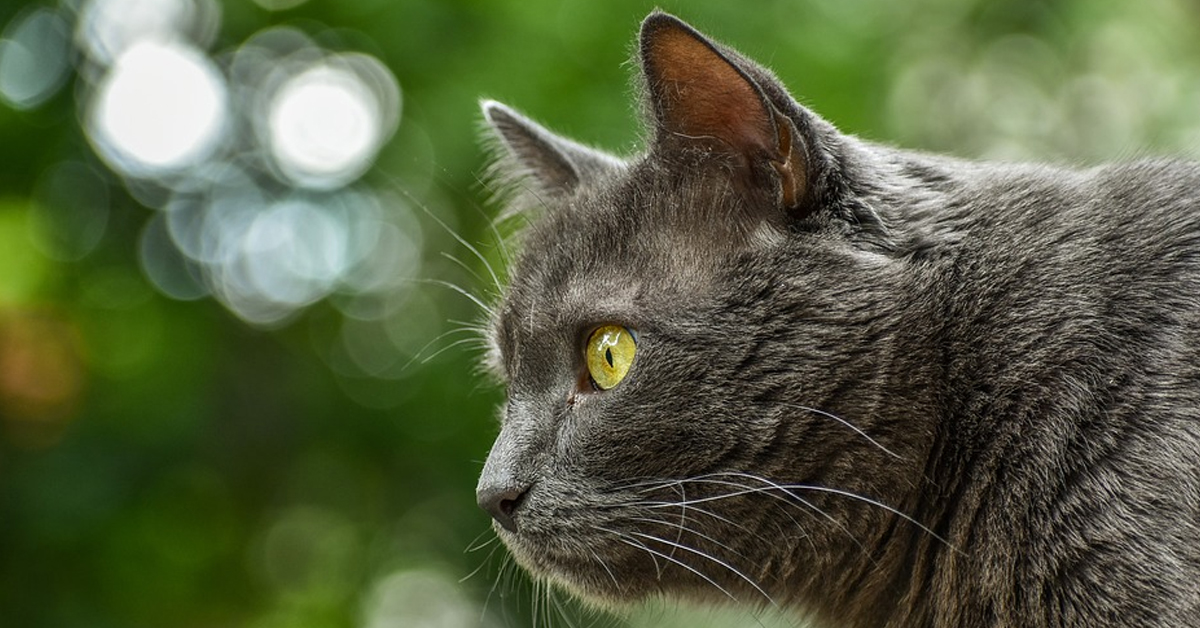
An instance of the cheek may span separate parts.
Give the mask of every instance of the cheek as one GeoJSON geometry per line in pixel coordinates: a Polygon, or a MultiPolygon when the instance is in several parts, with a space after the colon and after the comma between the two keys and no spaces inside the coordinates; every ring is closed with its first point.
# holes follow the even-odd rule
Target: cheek
{"type": "MultiPolygon", "coordinates": [[[[667,339],[650,337],[639,349],[636,360],[627,377],[618,387],[579,401],[559,435],[560,459],[587,477],[616,481],[638,478],[682,478],[712,470],[736,457],[736,450],[746,449],[754,429],[746,422],[756,413],[742,410],[746,404],[728,396],[735,390],[717,356],[708,355],[699,347],[677,351],[666,349],[667,339]]],[[[689,343],[676,340],[670,346],[687,347],[689,343]]]]}
{"type": "Polygon", "coordinates": [[[586,477],[617,481],[639,478],[680,478],[711,470],[733,449],[739,447],[740,437],[733,422],[724,418],[722,412],[713,412],[702,399],[693,398],[686,404],[661,396],[654,403],[623,406],[619,412],[591,413],[581,416],[573,428],[563,431],[560,451],[567,464],[576,468],[586,477]]]}

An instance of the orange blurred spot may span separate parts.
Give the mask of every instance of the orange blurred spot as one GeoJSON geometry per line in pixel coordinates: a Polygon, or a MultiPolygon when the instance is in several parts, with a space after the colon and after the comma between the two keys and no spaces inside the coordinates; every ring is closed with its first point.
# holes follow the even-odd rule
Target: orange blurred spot
{"type": "Polygon", "coordinates": [[[38,449],[52,446],[61,438],[69,422],[78,411],[84,382],[81,360],[79,335],[74,325],[62,315],[48,310],[0,310],[0,419],[9,440],[19,446],[38,449]]]}

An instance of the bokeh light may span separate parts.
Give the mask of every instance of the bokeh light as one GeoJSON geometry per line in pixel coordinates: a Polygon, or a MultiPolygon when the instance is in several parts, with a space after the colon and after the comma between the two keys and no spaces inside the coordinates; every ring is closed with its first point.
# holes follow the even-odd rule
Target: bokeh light
{"type": "Polygon", "coordinates": [[[254,0],[254,2],[263,8],[272,11],[284,11],[304,4],[308,0],[254,0]]]}
{"type": "Polygon", "coordinates": [[[194,49],[181,44],[141,41],[124,49],[116,59],[110,72],[97,87],[94,106],[88,121],[90,134],[98,150],[115,170],[123,174],[144,177],[174,173],[197,166],[216,151],[227,127],[228,103],[224,80],[211,61],[194,49]]]}
{"type": "Polygon", "coordinates": [[[71,52],[69,24],[60,11],[42,7],[33,7],[12,21],[0,35],[0,99],[18,109],[32,109],[52,97],[66,81],[71,70],[70,59],[71,52]]]}
{"type": "Polygon", "coordinates": [[[46,255],[56,260],[67,261],[82,260],[96,249],[107,230],[110,219],[111,190],[108,181],[98,169],[82,161],[71,160],[52,165],[43,172],[35,183],[30,218],[30,233],[32,242],[46,255]]]}
{"type": "Polygon", "coordinates": [[[138,247],[139,262],[148,279],[154,287],[164,294],[176,300],[187,301],[203,298],[209,294],[200,271],[196,264],[187,258],[172,241],[166,217],[160,214],[151,219],[143,228],[138,247]]]}
{"type": "Polygon", "coordinates": [[[85,129],[95,149],[137,200],[164,213],[143,228],[137,256],[149,281],[167,296],[189,301],[211,295],[249,324],[278,327],[332,294],[347,295],[350,308],[357,299],[378,301],[376,293],[397,288],[396,278],[411,278],[422,253],[419,237],[396,231],[413,227],[403,211],[384,214],[371,186],[359,183],[399,124],[401,103],[399,83],[379,59],[360,52],[329,52],[293,26],[262,29],[237,46],[211,57],[205,50],[217,33],[218,6],[203,0],[95,0],[81,9],[76,39],[94,69],[85,73],[88,110],[85,129]]]}
{"type": "Polygon", "coordinates": [[[130,48],[147,41],[159,43],[177,42],[204,49],[214,40],[220,25],[220,6],[216,0],[87,0],[80,9],[76,37],[78,45],[92,62],[105,66],[113,64],[130,48]]]}
{"type": "Polygon", "coordinates": [[[363,55],[344,55],[324,61],[288,78],[271,98],[265,118],[266,134],[277,167],[286,178],[297,185],[326,189],[340,186],[357,178],[371,165],[380,146],[389,137],[398,120],[398,87],[378,62],[363,55]]]}
{"type": "Polygon", "coordinates": [[[264,535],[257,544],[254,567],[269,586],[283,591],[347,596],[360,576],[356,571],[363,546],[360,530],[342,514],[314,506],[299,506],[283,512],[267,527],[264,535]]]}
{"type": "Polygon", "coordinates": [[[481,614],[465,596],[458,584],[441,573],[433,570],[407,570],[391,573],[375,582],[364,603],[362,628],[460,628],[466,626],[488,628],[500,625],[488,614],[481,614]]]}

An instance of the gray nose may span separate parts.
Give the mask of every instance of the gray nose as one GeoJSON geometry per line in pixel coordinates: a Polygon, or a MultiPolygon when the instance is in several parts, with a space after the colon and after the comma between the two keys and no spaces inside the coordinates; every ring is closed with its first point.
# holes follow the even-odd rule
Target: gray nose
{"type": "Polygon", "coordinates": [[[527,492],[527,487],[498,486],[480,487],[477,493],[477,504],[486,511],[506,530],[513,533],[517,533],[517,524],[514,518],[515,512],[520,505],[527,492]]]}

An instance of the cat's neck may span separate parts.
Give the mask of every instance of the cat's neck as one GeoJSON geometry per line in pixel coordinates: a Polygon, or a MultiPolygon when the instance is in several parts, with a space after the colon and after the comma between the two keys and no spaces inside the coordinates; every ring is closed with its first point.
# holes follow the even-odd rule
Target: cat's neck
{"type": "MultiPolygon", "coordinates": [[[[866,560],[847,550],[842,602],[834,607],[837,615],[859,625],[924,625],[933,619],[956,626],[972,613],[981,622],[992,594],[979,578],[964,576],[984,567],[1018,571],[1020,558],[1012,555],[1012,540],[1038,534],[1048,483],[1095,468],[1099,439],[1139,430],[1137,414],[1118,419],[1113,410],[1130,397],[1131,363],[1179,348],[1144,331],[1161,325],[1161,305],[1154,299],[1137,298],[1136,291],[1173,299],[1192,262],[1153,252],[1189,237],[1194,213],[1165,204],[1139,181],[1148,172],[1172,169],[1170,164],[1145,163],[1084,172],[1040,166],[979,166],[917,155],[895,167],[899,177],[920,177],[930,198],[889,202],[886,181],[879,185],[883,217],[913,242],[924,242],[898,262],[906,291],[922,296],[897,311],[913,320],[938,321],[924,327],[911,323],[896,330],[907,353],[890,354],[891,376],[883,382],[893,415],[921,434],[913,438],[912,452],[922,463],[920,469],[891,464],[892,476],[860,484],[888,496],[897,509],[923,524],[923,529],[897,515],[868,530],[865,545],[879,553],[866,560]],[[873,615],[879,608],[910,614],[905,622],[873,615]],[[1106,416],[1105,434],[1095,434],[1094,417],[1106,416]],[[1104,201],[1114,193],[1126,195],[1120,205],[1104,201]],[[1144,222],[1161,222],[1157,229],[1144,229],[1144,222]],[[905,488],[886,492],[888,483],[905,488]],[[970,555],[954,548],[970,545],[970,555]]],[[[1163,179],[1187,180],[1188,173],[1163,179]]]]}
{"type": "MultiPolygon", "coordinates": [[[[853,625],[880,625],[879,609],[908,608],[916,617],[925,612],[923,601],[900,602],[912,594],[913,570],[929,564],[915,557],[932,557],[955,551],[945,528],[947,512],[941,497],[954,487],[937,486],[930,468],[944,454],[940,449],[949,392],[946,386],[955,342],[945,321],[954,288],[955,253],[951,252],[912,265],[907,262],[889,263],[864,280],[876,282],[881,297],[853,328],[861,335],[852,343],[862,350],[847,350],[830,368],[831,387],[818,391],[814,404],[862,432],[830,451],[821,451],[826,463],[813,483],[836,492],[803,494],[807,501],[837,522],[831,526],[813,526],[809,538],[794,542],[795,564],[821,566],[796,576],[799,604],[853,625]]],[[[808,459],[812,453],[802,450],[799,454],[808,459]]]]}
{"type": "Polygon", "coordinates": [[[1044,295],[1049,278],[1064,262],[1049,252],[1041,267],[1046,280],[1027,276],[1021,243],[1046,225],[1023,206],[1062,189],[1062,173],[1043,169],[1044,186],[1009,190],[1002,175],[986,181],[973,179],[973,165],[918,154],[899,159],[884,152],[891,177],[874,182],[876,207],[898,244],[894,260],[881,275],[869,279],[894,298],[871,317],[883,326],[864,328],[862,340],[870,357],[848,358],[837,380],[854,383],[838,389],[842,400],[827,407],[860,426],[889,450],[863,445],[832,457],[859,462],[821,478],[824,485],[857,497],[836,496],[818,503],[842,523],[816,543],[826,569],[802,579],[805,599],[819,601],[820,610],[851,625],[921,625],[954,605],[947,599],[956,570],[969,569],[970,559],[956,548],[965,544],[986,490],[971,479],[994,476],[978,468],[1023,464],[1021,447],[999,448],[995,444],[1031,431],[1016,422],[1035,415],[1037,405],[1062,391],[1048,383],[1044,395],[1030,394],[1030,382],[1054,382],[1045,369],[1057,363],[1053,355],[1030,359],[1028,353],[1048,350],[1057,331],[1044,326],[1062,318],[1047,316],[1035,305],[1040,301],[1050,308],[1064,307],[1088,289],[1067,283],[1053,284],[1065,294],[1044,295]],[[1006,211],[991,215],[971,215],[963,198],[979,194],[1011,194],[1006,211]],[[923,198],[899,190],[923,189],[923,198]],[[997,457],[999,451],[1017,457],[1006,460],[997,457]]]}

